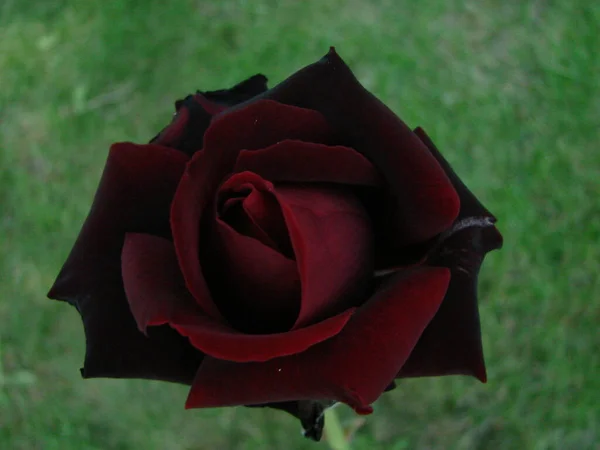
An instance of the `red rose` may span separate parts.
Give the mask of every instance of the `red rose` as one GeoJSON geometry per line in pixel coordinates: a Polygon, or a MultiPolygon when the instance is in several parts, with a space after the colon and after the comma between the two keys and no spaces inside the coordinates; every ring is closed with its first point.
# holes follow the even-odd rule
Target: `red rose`
{"type": "Polygon", "coordinates": [[[283,409],[301,418],[307,434],[318,440],[322,426],[322,401],[342,401],[361,413],[371,413],[371,405],[399,377],[469,374],[485,381],[476,295],[478,269],[486,252],[501,246],[502,238],[494,226],[495,219],[470,193],[422,130],[411,130],[358,82],[333,49],[323,59],[303,69],[269,91],[264,76],[257,75],[229,90],[199,93],[176,103],[177,113],[172,123],[147,145],[120,143],[113,145],[90,214],[49,296],[72,303],[82,315],[88,344],[82,376],[148,378],[191,384],[187,408],[238,405],[265,405],[283,409]]]}

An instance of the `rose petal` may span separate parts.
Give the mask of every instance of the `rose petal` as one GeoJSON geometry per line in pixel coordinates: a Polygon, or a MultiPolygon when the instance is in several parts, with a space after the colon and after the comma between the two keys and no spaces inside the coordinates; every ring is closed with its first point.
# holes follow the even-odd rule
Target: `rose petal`
{"type": "Polygon", "coordinates": [[[188,337],[193,346],[215,357],[240,362],[263,361],[300,352],[338,333],[348,321],[354,310],[350,309],[340,314],[312,326],[285,333],[254,335],[242,333],[205,315],[187,290],[179,271],[175,269],[176,256],[170,241],[153,236],[132,234],[127,236],[126,245],[123,250],[123,277],[128,299],[141,330],[150,325],[169,324],[181,334],[188,337]]]}
{"type": "Polygon", "coordinates": [[[208,158],[205,150],[194,154],[181,179],[171,206],[171,227],[179,264],[185,280],[187,288],[205,313],[216,320],[224,320],[213,300],[200,266],[199,251],[199,237],[203,212],[207,209],[211,210],[209,206],[220,180],[228,173],[227,153],[223,152],[220,158],[208,158]]]}
{"type": "Polygon", "coordinates": [[[261,74],[257,74],[241,82],[229,89],[202,92],[198,91],[206,100],[225,108],[231,107],[247,101],[256,96],[264,92],[268,89],[267,84],[267,78],[261,74]]]}
{"type": "Polygon", "coordinates": [[[397,233],[390,237],[396,247],[427,240],[449,227],[457,216],[459,208],[459,199],[443,170],[414,133],[382,103],[360,85],[350,70],[333,49],[318,62],[304,68],[258,98],[263,98],[318,111],[323,114],[339,136],[343,137],[345,144],[361,152],[379,169],[395,195],[397,210],[392,217],[397,233]]]}
{"type": "Polygon", "coordinates": [[[236,108],[228,110],[218,116],[207,132],[206,139],[206,146],[210,145],[217,149],[253,150],[265,148],[287,139],[311,142],[324,142],[331,139],[331,130],[329,124],[322,114],[314,110],[301,108],[272,101],[259,99],[248,104],[243,104],[236,108]]]}
{"type": "Polygon", "coordinates": [[[168,214],[170,202],[188,157],[179,152],[155,145],[138,145],[123,143],[113,145],[89,214],[70,254],[48,295],[50,298],[64,300],[76,307],[82,317],[86,338],[86,355],[82,373],[84,377],[145,378],[190,383],[202,357],[200,353],[174,332],[166,327],[155,328],[145,337],[136,327],[123,290],[120,261],[125,231],[139,231],[169,236],[168,214]]]}
{"type": "Polygon", "coordinates": [[[221,187],[219,193],[219,197],[243,195],[241,203],[242,211],[229,202],[230,211],[234,214],[220,214],[225,222],[229,218],[233,221],[229,223],[237,230],[242,233],[246,231],[248,235],[253,237],[270,246],[291,259],[294,257],[288,232],[282,212],[275,195],[273,185],[256,174],[251,172],[234,173],[221,187]],[[235,214],[236,208],[239,212],[235,214]]]}
{"type": "Polygon", "coordinates": [[[482,349],[477,296],[478,273],[486,253],[502,246],[502,237],[493,224],[496,219],[477,199],[462,182],[422,129],[418,128],[414,131],[424,142],[446,172],[460,196],[461,208],[458,218],[451,228],[441,236],[441,240],[428,258],[428,264],[447,267],[452,271],[452,277],[448,291],[438,313],[427,328],[408,361],[399,374],[400,377],[435,376],[458,374],[471,375],[485,382],[486,374],[482,349]]]}
{"type": "Polygon", "coordinates": [[[210,124],[213,115],[223,112],[227,108],[246,101],[267,90],[267,79],[262,75],[255,75],[231,88],[221,90],[204,92],[198,91],[196,95],[190,95],[182,100],[178,100],[175,104],[177,112],[171,123],[155,137],[150,142],[175,148],[191,156],[194,153],[202,148],[203,137],[210,124]]]}
{"type": "Polygon", "coordinates": [[[218,220],[213,251],[207,256],[207,264],[214,273],[213,277],[206,275],[215,281],[211,285],[216,296],[221,299],[220,307],[228,321],[237,329],[249,333],[270,333],[287,331],[292,327],[297,317],[300,306],[300,282],[296,262],[251,237],[243,236],[222,221],[218,220]]]}
{"type": "Polygon", "coordinates": [[[212,202],[219,185],[232,170],[240,150],[265,147],[287,138],[315,140],[324,139],[329,131],[327,123],[319,113],[269,101],[259,101],[216,117],[205,134],[203,151],[195,153],[180,181],[171,209],[171,227],[180,265],[188,288],[206,313],[214,318],[223,318],[211,297],[199,261],[198,252],[200,241],[199,233],[206,232],[206,227],[202,228],[202,220],[210,228],[213,217],[206,217],[202,215],[212,202]]]}
{"type": "Polygon", "coordinates": [[[298,266],[302,288],[301,308],[294,329],[302,327],[361,303],[365,300],[373,272],[372,257],[372,232],[369,219],[359,201],[350,193],[331,188],[316,188],[296,186],[278,186],[275,191],[288,227],[298,266]]]}
{"type": "Polygon", "coordinates": [[[382,183],[378,172],[366,158],[351,148],[340,146],[329,146],[321,144],[286,139],[271,146],[260,150],[249,151],[245,150],[240,153],[234,169],[235,172],[251,171],[272,182],[317,182],[338,183],[354,185],[378,186],[382,183]]]}
{"type": "Polygon", "coordinates": [[[345,402],[361,413],[370,413],[369,404],[375,401],[384,391],[408,357],[424,329],[435,314],[445,294],[449,280],[449,271],[444,268],[423,267],[414,271],[397,275],[366,304],[358,311],[338,335],[299,354],[278,358],[266,362],[240,364],[207,357],[198,373],[188,397],[185,408],[214,407],[289,401],[308,399],[327,399],[345,402]]]}
{"type": "Polygon", "coordinates": [[[495,227],[470,227],[450,236],[428,260],[428,264],[450,268],[452,274],[448,291],[438,312],[424,332],[410,357],[397,376],[402,377],[436,376],[460,374],[473,376],[485,383],[486,373],[482,347],[477,297],[478,273],[486,253],[497,246],[502,239],[495,227]]]}
{"type": "Polygon", "coordinates": [[[490,217],[494,223],[496,219],[482,204],[466,186],[454,171],[448,162],[443,156],[429,137],[422,128],[418,127],[413,131],[427,147],[443,169],[452,183],[460,198],[460,210],[456,220],[460,220],[466,217],[490,217]]]}
{"type": "Polygon", "coordinates": [[[184,100],[180,100],[176,102],[177,111],[171,123],[149,142],[177,149],[190,156],[201,149],[203,145],[203,137],[210,124],[212,117],[210,110],[210,103],[204,99],[199,95],[189,95],[184,100]]]}
{"type": "Polygon", "coordinates": [[[219,359],[240,363],[268,361],[277,358],[300,353],[311,347],[336,335],[342,330],[354,312],[355,308],[350,308],[341,313],[320,322],[300,329],[280,333],[266,334],[251,334],[241,333],[231,328],[216,322],[205,316],[200,315],[193,317],[179,317],[170,325],[183,335],[188,337],[192,345],[207,354],[219,359]]]}

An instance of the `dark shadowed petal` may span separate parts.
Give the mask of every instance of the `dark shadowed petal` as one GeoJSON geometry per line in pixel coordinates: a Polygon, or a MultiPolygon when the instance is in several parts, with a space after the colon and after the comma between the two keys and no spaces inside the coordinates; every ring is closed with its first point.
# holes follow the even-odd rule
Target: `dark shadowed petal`
{"type": "Polygon", "coordinates": [[[502,239],[497,229],[492,226],[473,226],[464,229],[447,238],[428,260],[428,264],[447,267],[451,270],[451,281],[445,298],[438,312],[425,331],[407,362],[399,373],[399,377],[434,376],[460,374],[471,375],[485,382],[486,374],[481,341],[480,325],[477,300],[477,280],[480,267],[487,252],[500,246],[502,239]]]}
{"type": "Polygon", "coordinates": [[[198,93],[203,95],[207,100],[225,107],[230,107],[246,101],[264,92],[268,89],[267,84],[267,78],[261,74],[257,74],[245,80],[229,89],[202,92],[198,90],[198,93]]]}
{"type": "Polygon", "coordinates": [[[208,284],[214,297],[220,299],[219,308],[231,325],[241,331],[254,334],[262,334],[288,331],[297,319],[300,303],[300,280],[288,233],[280,206],[273,192],[273,185],[250,171],[235,174],[220,186],[218,196],[217,219],[214,224],[210,240],[202,243],[200,259],[208,284]]]}
{"type": "Polygon", "coordinates": [[[83,377],[118,377],[145,378],[190,383],[203,355],[166,326],[151,330],[147,337],[138,331],[124,293],[121,276],[121,251],[126,231],[146,232],[165,236],[169,235],[169,205],[187,159],[181,152],[154,145],[138,145],[123,143],[112,147],[90,212],[70,254],[48,295],[52,298],[68,301],[77,308],[82,317],[86,336],[86,352],[83,377]]]}
{"type": "Polygon", "coordinates": [[[350,309],[336,316],[309,327],[285,333],[254,335],[242,333],[207,316],[197,304],[186,288],[180,273],[176,268],[176,257],[174,249],[170,241],[155,236],[128,234],[123,253],[123,278],[128,299],[140,329],[144,329],[149,325],[169,324],[183,335],[188,337],[192,345],[215,357],[239,362],[264,361],[284,355],[288,355],[300,352],[338,333],[348,321],[354,310],[350,309]]]}
{"type": "Polygon", "coordinates": [[[373,271],[372,250],[372,231],[369,219],[361,204],[352,194],[340,189],[319,187],[295,186],[277,186],[275,192],[280,204],[288,228],[296,259],[302,287],[301,309],[294,328],[301,328],[350,307],[365,302],[373,271]]]}
{"type": "Polygon", "coordinates": [[[274,192],[273,184],[252,172],[243,172],[234,174],[223,183],[219,191],[219,204],[223,198],[227,199],[223,205],[229,208],[219,208],[219,216],[234,228],[241,233],[247,232],[247,235],[253,237],[270,246],[291,259],[294,257],[289,235],[281,209],[274,192]],[[242,200],[239,204],[232,203],[237,200],[242,200]]]}
{"type": "Polygon", "coordinates": [[[296,320],[300,306],[300,281],[296,262],[290,259],[254,238],[242,235],[222,221],[218,220],[212,255],[206,262],[216,269],[213,292],[221,299],[220,307],[229,323],[241,331],[253,333],[280,332],[289,330],[296,320]]]}
{"type": "Polygon", "coordinates": [[[366,156],[380,170],[395,196],[397,209],[390,219],[395,223],[396,233],[390,237],[390,243],[398,246],[424,241],[447,229],[458,215],[459,199],[445,173],[416,135],[382,103],[360,85],[348,67],[332,49],[323,59],[301,70],[261,96],[288,104],[316,110],[323,114],[346,145],[356,149],[366,156]]]}
{"type": "Polygon", "coordinates": [[[350,405],[359,413],[368,414],[371,410],[370,405],[384,392],[406,360],[424,329],[435,314],[445,294],[449,280],[449,270],[442,268],[425,267],[397,275],[386,285],[380,289],[368,303],[361,307],[338,335],[299,354],[274,359],[266,362],[241,364],[207,357],[197,375],[187,400],[186,407],[191,408],[279,402],[316,399],[338,400],[350,405]]]}
{"type": "Polygon", "coordinates": [[[177,111],[170,125],[161,131],[151,142],[178,149],[191,156],[195,152],[202,149],[203,137],[210,124],[213,115],[220,113],[229,107],[236,105],[266,91],[267,87],[267,79],[262,75],[256,75],[229,89],[203,92],[199,91],[194,95],[190,95],[182,100],[178,100],[175,104],[177,111]]]}
{"type": "Polygon", "coordinates": [[[444,170],[446,174],[451,181],[460,198],[460,209],[459,214],[456,220],[459,221],[467,217],[486,217],[492,219],[492,223],[496,221],[495,217],[489,212],[466,186],[454,171],[448,162],[443,156],[429,137],[422,128],[418,127],[413,131],[422,141],[444,170]]]}
{"type": "Polygon", "coordinates": [[[190,156],[202,148],[204,135],[209,126],[212,119],[212,113],[208,111],[220,110],[219,105],[212,105],[198,94],[188,96],[184,99],[176,102],[177,111],[170,124],[149,142],[177,149],[190,156]]]}
{"type": "Polygon", "coordinates": [[[210,239],[210,230],[215,217],[206,216],[207,211],[212,212],[211,206],[219,185],[232,170],[240,150],[266,147],[286,138],[314,141],[327,138],[329,129],[325,119],[317,112],[280,104],[270,101],[259,101],[235,110],[228,111],[216,117],[205,134],[203,151],[195,153],[187,167],[179,185],[171,208],[171,224],[174,241],[183,274],[188,288],[207,314],[215,318],[221,318],[221,314],[211,298],[199,260],[200,233],[207,233],[202,239],[210,239]],[[203,222],[208,225],[201,227],[203,222]]]}
{"type": "Polygon", "coordinates": [[[235,172],[249,171],[254,172],[273,182],[325,182],[355,185],[378,186],[382,183],[380,175],[370,162],[362,155],[351,148],[340,146],[331,146],[288,139],[261,150],[249,151],[242,151],[239,156],[235,168],[235,172]]]}
{"type": "Polygon", "coordinates": [[[428,257],[427,264],[448,267],[452,274],[449,289],[439,311],[425,331],[406,364],[399,373],[401,377],[424,376],[435,376],[457,374],[472,375],[485,382],[486,374],[482,350],[477,297],[477,284],[480,267],[487,252],[502,247],[502,237],[493,224],[496,220],[491,214],[464,185],[422,129],[418,129],[414,132],[425,142],[432,153],[444,168],[460,196],[461,206],[459,217],[450,229],[444,233],[428,257]]]}

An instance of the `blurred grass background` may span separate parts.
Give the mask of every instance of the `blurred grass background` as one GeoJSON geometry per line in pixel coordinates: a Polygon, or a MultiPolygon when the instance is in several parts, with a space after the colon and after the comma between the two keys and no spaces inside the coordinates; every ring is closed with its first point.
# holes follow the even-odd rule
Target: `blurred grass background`
{"type": "MultiPolygon", "coordinates": [[[[230,86],[253,73],[264,72],[273,84],[324,55],[333,44],[361,81],[412,126],[423,125],[470,187],[499,218],[506,248],[487,257],[481,277],[480,300],[489,383],[463,378],[406,380],[375,404],[375,411],[354,435],[353,449],[530,449],[597,450],[600,437],[600,276],[600,157],[598,123],[600,116],[600,4],[587,0],[554,1],[448,0],[398,1],[338,0],[273,1],[133,0],[1,0],[0,17],[0,448],[10,450],[82,450],[311,449],[319,446],[301,438],[298,421],[282,413],[242,408],[183,411],[187,388],[147,381],[81,380],[78,370],[83,360],[84,334],[75,309],[44,297],[69,250],[86,215],[110,145],[117,140],[147,141],[171,119],[173,101],[198,88],[207,90],[230,86]]],[[[348,425],[356,419],[340,407],[342,421],[348,425]]]]}

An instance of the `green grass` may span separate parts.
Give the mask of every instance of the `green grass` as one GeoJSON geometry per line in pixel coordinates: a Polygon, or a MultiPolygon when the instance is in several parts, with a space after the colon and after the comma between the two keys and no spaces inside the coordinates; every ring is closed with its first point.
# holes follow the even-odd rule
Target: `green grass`
{"type": "MultiPolygon", "coordinates": [[[[600,367],[598,323],[600,319],[600,160],[598,125],[600,114],[599,51],[600,6],[588,0],[519,2],[492,0],[313,1],[148,1],[4,0],[0,5],[0,448],[15,450],[80,450],[305,449],[318,447],[301,438],[297,421],[278,412],[241,408],[183,411],[187,388],[147,381],[83,380],[78,376],[84,350],[83,330],[75,309],[44,298],[86,215],[110,144],[118,140],[146,141],[171,118],[173,101],[193,90],[223,88],[259,71],[268,75],[272,84],[321,57],[334,44],[361,81],[411,125],[425,128],[472,189],[499,218],[506,248],[487,257],[481,278],[480,301],[489,380],[486,386],[465,378],[408,380],[375,404],[375,412],[354,435],[354,449],[583,450],[595,448],[600,439],[600,367]]],[[[339,409],[344,424],[355,420],[349,410],[339,409]]]]}

